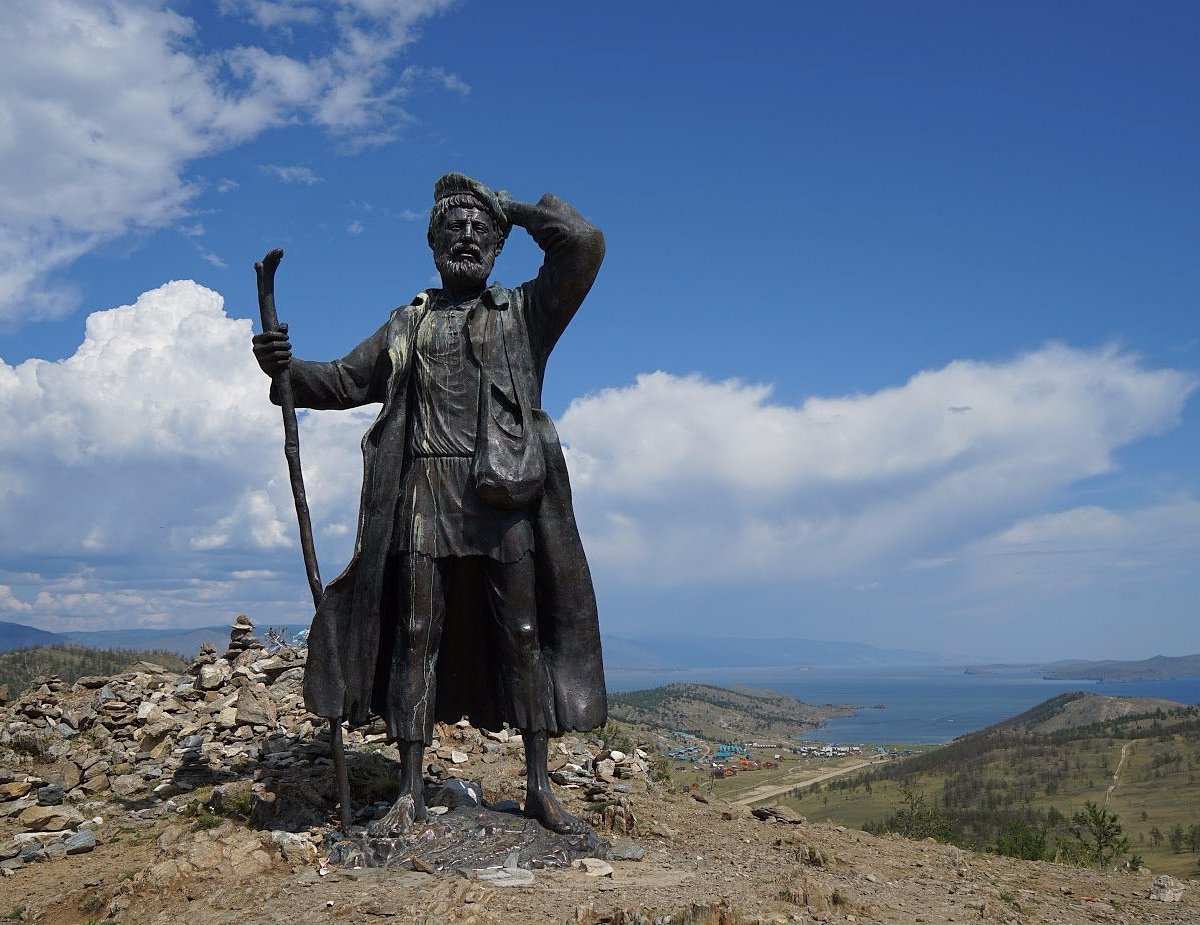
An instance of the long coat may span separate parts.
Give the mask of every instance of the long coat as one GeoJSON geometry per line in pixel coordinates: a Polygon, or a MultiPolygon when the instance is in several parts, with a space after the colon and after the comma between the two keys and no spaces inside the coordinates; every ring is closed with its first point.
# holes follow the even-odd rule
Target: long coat
{"type": "MultiPolygon", "coordinates": [[[[607,708],[595,592],[574,517],[565,459],[552,421],[540,408],[543,376],[549,353],[589,290],[604,253],[603,237],[562,200],[543,196],[526,228],[547,254],[537,278],[512,290],[493,284],[468,314],[464,330],[486,387],[496,390],[500,426],[539,443],[546,468],[543,492],[528,508],[534,534],[537,623],[542,658],[549,674],[554,711],[549,733],[596,728],[606,722],[607,708]]],[[[305,706],[316,715],[363,724],[371,708],[383,716],[398,608],[405,605],[392,596],[388,566],[405,457],[409,382],[417,327],[429,307],[431,292],[425,292],[394,312],[380,329],[341,360],[328,363],[292,360],[291,375],[297,406],[317,409],[348,408],[382,401],[382,410],[362,440],[364,476],[354,553],[345,571],[327,586],[312,624],[304,686],[305,706]]],[[[496,729],[505,720],[498,712],[500,668],[484,641],[485,605],[481,594],[458,588],[449,601],[437,672],[436,719],[451,723],[468,714],[476,726],[496,729]]]]}

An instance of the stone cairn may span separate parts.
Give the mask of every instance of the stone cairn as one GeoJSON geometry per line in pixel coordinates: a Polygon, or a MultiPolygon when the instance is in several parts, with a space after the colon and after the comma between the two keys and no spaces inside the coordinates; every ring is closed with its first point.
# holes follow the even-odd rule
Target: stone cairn
{"type": "MultiPolygon", "coordinates": [[[[115,677],[84,677],[69,686],[56,677],[41,678],[17,700],[0,708],[0,831],[20,830],[0,843],[0,875],[11,876],[29,863],[90,851],[104,838],[105,820],[179,818],[160,835],[160,861],[141,876],[161,882],[208,866],[249,873],[277,862],[319,863],[332,831],[331,807],[324,797],[313,797],[315,779],[333,790],[326,721],[305,711],[301,687],[307,652],[302,645],[262,644],[248,616],[236,618],[225,653],[204,643],[195,662],[181,675],[144,661],[115,677]],[[192,814],[199,810],[249,820],[255,830],[227,821],[198,831],[192,814]],[[320,805],[298,815],[285,805],[297,793],[320,805]],[[290,789],[279,784],[290,775],[301,781],[290,789]]],[[[633,794],[646,788],[649,757],[641,748],[627,754],[570,737],[557,741],[551,764],[552,779],[587,805],[578,810],[599,830],[621,835],[636,834],[633,794]]],[[[427,753],[428,777],[435,786],[454,780],[489,780],[488,804],[521,794],[521,736],[514,731],[478,731],[465,720],[453,725],[439,724],[435,741],[427,753]],[[508,768],[498,785],[494,774],[508,768]]],[[[394,791],[396,751],[380,722],[345,733],[356,797],[362,801],[364,788],[352,772],[368,758],[384,769],[394,791]]],[[[359,808],[359,822],[383,815],[390,804],[382,799],[359,808]]]]}

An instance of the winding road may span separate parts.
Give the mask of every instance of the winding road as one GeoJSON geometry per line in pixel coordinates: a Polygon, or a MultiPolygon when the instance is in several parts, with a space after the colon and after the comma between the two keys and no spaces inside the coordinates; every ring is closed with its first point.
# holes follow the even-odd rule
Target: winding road
{"type": "Polygon", "coordinates": [[[748,795],[736,800],[732,801],[734,805],[741,805],[750,806],[783,794],[800,787],[804,787],[856,771],[875,763],[875,760],[866,760],[855,764],[835,769],[804,780],[778,785],[756,787],[750,791],[748,795]]]}
{"type": "Polygon", "coordinates": [[[1119,781],[1120,774],[1127,757],[1128,751],[1134,743],[1128,742],[1122,746],[1121,753],[1118,765],[1113,775],[1113,781],[1107,788],[1104,804],[1104,808],[1107,808],[1109,800],[1119,781]]]}

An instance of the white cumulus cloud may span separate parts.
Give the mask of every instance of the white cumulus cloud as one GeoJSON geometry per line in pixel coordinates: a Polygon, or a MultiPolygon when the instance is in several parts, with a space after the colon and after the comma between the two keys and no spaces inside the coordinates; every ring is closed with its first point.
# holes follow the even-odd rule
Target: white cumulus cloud
{"type": "Polygon", "coordinates": [[[752,576],[809,578],[920,565],[1044,510],[1060,492],[1081,480],[1113,470],[1117,449],[1175,426],[1196,380],[1171,369],[1150,369],[1117,349],[1087,350],[1051,345],[1000,363],[961,361],[915,375],[904,385],[870,394],[809,400],[795,407],[772,402],[768,386],[660,373],[640,375],[633,386],[606,390],[571,403],[561,422],[592,553],[629,581],[739,580],[752,576]]]}
{"type": "MultiPolygon", "coordinates": [[[[1149,367],[1127,353],[1052,345],[1000,363],[957,361],[880,392],[787,404],[773,401],[768,386],[657,372],[572,402],[559,423],[572,471],[578,516],[603,595],[614,589],[779,587],[831,601],[830,588],[874,602],[905,582],[940,590],[953,613],[984,615],[999,627],[1022,589],[1054,586],[1099,591],[1119,575],[1138,579],[1188,567],[1200,552],[1200,503],[1183,495],[1127,510],[1069,501],[1073,485],[1116,469],[1121,448],[1174,427],[1197,381],[1183,372],[1149,367]]],[[[81,346],[65,360],[0,364],[0,614],[52,629],[216,623],[245,611],[261,622],[303,622],[311,616],[282,445],[281,418],[250,352],[251,322],[226,316],[220,295],[190,281],[175,281],[142,295],[134,303],[90,315],[81,346]]],[[[350,412],[301,412],[302,459],[323,576],[329,580],[346,562],[353,539],[361,477],[360,439],[378,411],[372,406],[350,412]]],[[[924,597],[888,598],[888,613],[920,611],[924,597]]]]}
{"type": "MultiPolygon", "coordinates": [[[[166,613],[186,618],[205,613],[220,619],[239,607],[227,583],[231,576],[265,568],[278,577],[257,590],[283,594],[269,607],[295,605],[289,579],[302,576],[289,484],[283,460],[280,412],[266,400],[268,384],[250,354],[251,322],[225,316],[221,296],[190,281],[174,281],[141,296],[135,303],[90,315],[84,341],[72,356],[57,362],[32,359],[12,367],[0,362],[0,554],[3,609],[26,611],[44,627],[71,620],[102,628],[112,620],[135,622],[166,613]]],[[[318,526],[344,521],[356,501],[362,472],[357,443],[371,416],[368,411],[339,415],[303,414],[306,474],[318,526]]],[[[350,537],[334,533],[323,549],[334,572],[346,555],[350,537]]]]}

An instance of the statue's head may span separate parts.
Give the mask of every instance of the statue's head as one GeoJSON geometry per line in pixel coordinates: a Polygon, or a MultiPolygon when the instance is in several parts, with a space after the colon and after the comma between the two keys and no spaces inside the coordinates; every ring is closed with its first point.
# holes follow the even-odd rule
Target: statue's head
{"type": "Polygon", "coordinates": [[[462,290],[485,286],[511,226],[496,195],[482,183],[458,173],[448,173],[435,183],[434,205],[431,211],[427,235],[437,268],[446,287],[462,290]]]}

